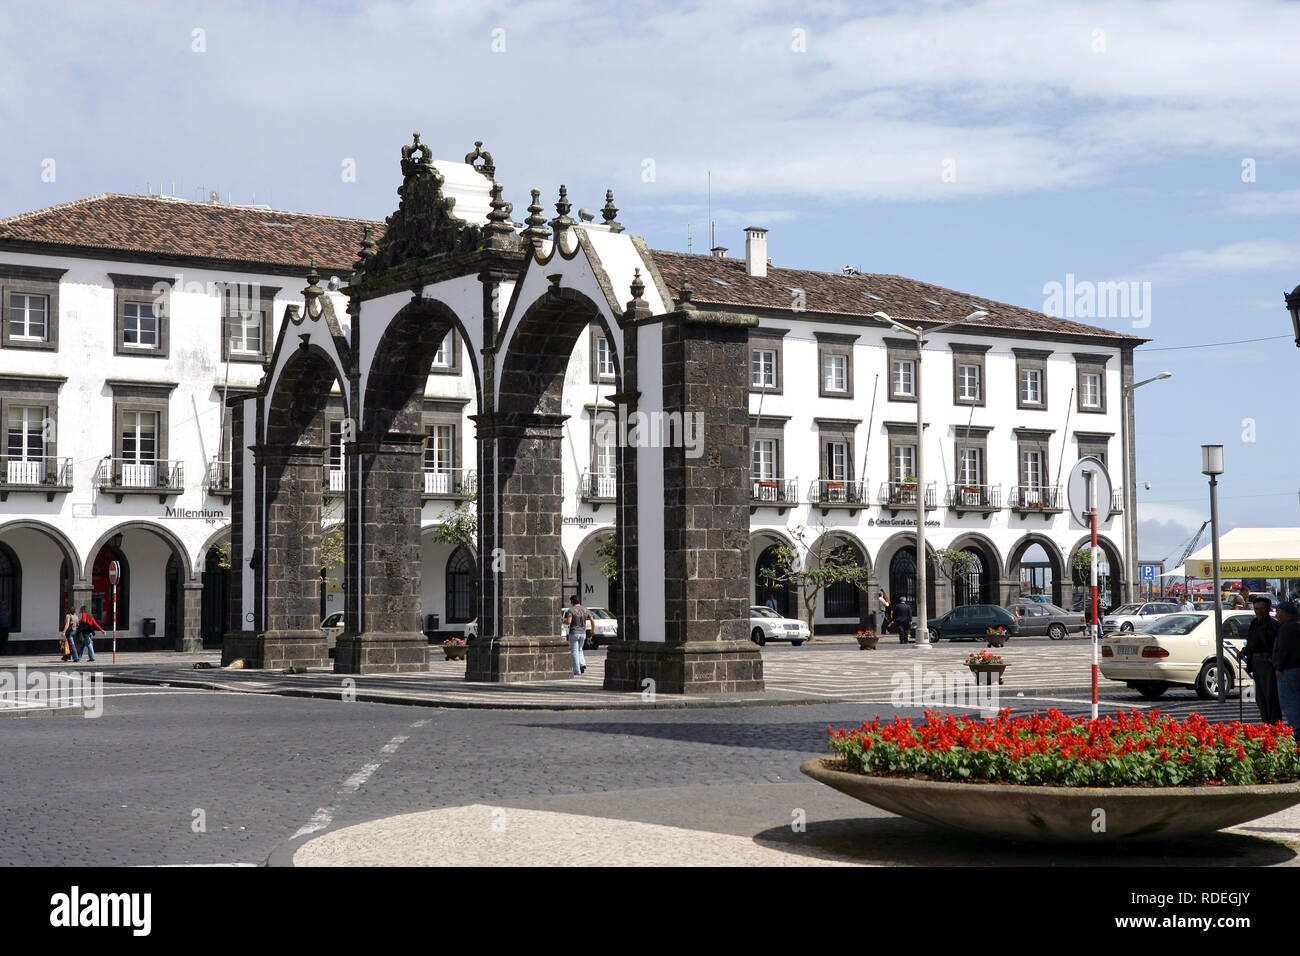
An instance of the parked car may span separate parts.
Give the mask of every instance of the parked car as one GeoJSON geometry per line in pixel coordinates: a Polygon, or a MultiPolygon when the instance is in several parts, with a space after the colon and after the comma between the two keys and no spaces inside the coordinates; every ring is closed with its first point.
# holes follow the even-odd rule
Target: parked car
{"type": "Polygon", "coordinates": [[[1050,599],[1048,595],[1042,594],[1022,594],[1018,599],[1017,603],[1039,603],[1043,604],[1050,603],[1050,599]]]}
{"type": "Polygon", "coordinates": [[[329,615],[322,621],[321,628],[326,638],[327,646],[331,657],[336,647],[337,637],[342,634],[345,628],[344,621],[344,612],[338,611],[329,615]]]}
{"type": "Polygon", "coordinates": [[[1012,637],[1019,633],[1020,627],[1018,619],[1012,612],[995,605],[965,605],[953,609],[941,616],[928,622],[931,642],[936,642],[942,638],[953,640],[984,640],[986,628],[994,627],[1005,627],[1012,637]]]}
{"type": "Polygon", "coordinates": [[[1133,631],[1136,625],[1153,617],[1178,612],[1178,604],[1171,602],[1146,602],[1122,605],[1102,616],[1102,631],[1103,635],[1118,631],[1133,631]]]}
{"type": "Polygon", "coordinates": [[[594,629],[584,644],[585,649],[597,649],[603,644],[608,644],[618,640],[618,621],[614,614],[602,607],[588,607],[587,609],[591,615],[594,629]]]}
{"type": "Polygon", "coordinates": [[[750,606],[751,640],[761,647],[768,641],[773,640],[789,641],[794,646],[800,646],[811,635],[808,625],[801,621],[783,617],[770,608],[758,606],[750,606]]]}
{"type": "MultiPolygon", "coordinates": [[[[1213,613],[1178,612],[1159,616],[1146,622],[1140,631],[1118,633],[1102,638],[1100,673],[1108,679],[1121,681],[1147,699],[1157,699],[1171,687],[1191,687],[1202,700],[1217,697],[1215,622],[1213,613]]],[[[1233,611],[1224,615],[1224,648],[1229,691],[1248,676],[1236,658],[1245,641],[1253,612],[1233,611]]]]}
{"type": "Polygon", "coordinates": [[[1018,636],[1047,636],[1054,640],[1062,640],[1069,634],[1087,631],[1086,618],[1079,612],[1071,612],[1051,603],[1025,602],[1023,600],[1010,609],[1017,617],[1020,627],[1018,636]]]}

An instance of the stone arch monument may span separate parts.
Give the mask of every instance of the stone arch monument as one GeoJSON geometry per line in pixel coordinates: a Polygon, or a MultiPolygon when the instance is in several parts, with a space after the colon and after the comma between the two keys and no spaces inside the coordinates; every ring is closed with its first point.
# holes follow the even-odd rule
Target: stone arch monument
{"type": "Polygon", "coordinates": [[[763,688],[761,657],[748,638],[748,331],[755,317],[695,309],[688,285],[671,295],[643,242],[623,232],[609,192],[600,223],[576,223],[563,185],[551,221],[544,218],[536,189],[523,227],[512,222],[490,154],[477,147],[462,163],[435,161],[418,134],[402,151],[399,205],[377,238],[367,234],[348,287],[348,334],[312,273],[300,307],[290,306],[257,391],[231,399],[236,451],[233,488],[231,620],[244,622],[224,640],[223,662],[240,656],[257,668],[328,663],[317,603],[324,407],[336,389],[345,407],[344,576],[346,632],[338,641],[334,667],[340,674],[426,671],[429,651],[417,617],[420,588],[421,408],[433,353],[453,327],[467,344],[477,400],[478,636],[469,644],[467,681],[545,680],[571,677],[567,645],[558,635],[562,610],[561,483],[562,392],[566,367],[578,336],[593,322],[603,327],[616,355],[616,414],[601,425],[616,429],[620,640],[609,648],[604,687],[670,693],[751,691],[763,688]]]}

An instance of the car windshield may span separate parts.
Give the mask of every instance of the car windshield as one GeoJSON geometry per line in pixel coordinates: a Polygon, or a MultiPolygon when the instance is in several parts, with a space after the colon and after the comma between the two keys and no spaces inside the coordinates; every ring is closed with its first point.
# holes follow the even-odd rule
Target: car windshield
{"type": "Polygon", "coordinates": [[[598,619],[609,619],[614,617],[607,609],[596,607],[589,607],[588,610],[592,617],[598,619]]]}
{"type": "Polygon", "coordinates": [[[1051,614],[1056,615],[1066,615],[1069,613],[1062,607],[1052,604],[1046,604],[1042,606],[1051,614]]]}
{"type": "Polygon", "coordinates": [[[1137,614],[1141,607],[1139,604],[1126,604],[1115,609],[1112,613],[1118,615],[1126,615],[1137,614]]]}
{"type": "Polygon", "coordinates": [[[779,614],[769,608],[763,607],[751,607],[751,617],[756,617],[779,618],[779,614]]]}
{"type": "Polygon", "coordinates": [[[343,616],[343,612],[336,612],[325,619],[322,626],[329,627],[338,626],[341,622],[343,616]]]}
{"type": "Polygon", "coordinates": [[[1145,634],[1184,635],[1191,633],[1207,616],[1203,614],[1179,613],[1162,616],[1159,620],[1151,622],[1143,630],[1145,634]]]}

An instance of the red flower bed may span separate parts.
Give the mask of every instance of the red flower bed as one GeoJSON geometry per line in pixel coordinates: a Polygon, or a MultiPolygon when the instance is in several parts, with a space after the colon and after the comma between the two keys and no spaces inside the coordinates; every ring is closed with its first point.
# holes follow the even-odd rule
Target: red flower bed
{"type": "Polygon", "coordinates": [[[1013,719],[1007,707],[995,718],[978,718],[927,710],[923,721],[900,717],[882,725],[880,716],[856,729],[829,729],[829,749],[840,756],[852,770],[864,774],[950,781],[1085,787],[1154,787],[1226,784],[1280,783],[1300,780],[1300,753],[1290,727],[1284,723],[1266,725],[1237,722],[1211,723],[1195,713],[1183,722],[1155,711],[1145,714],[1134,710],[1099,719],[1071,718],[1055,709],[1013,719]]]}

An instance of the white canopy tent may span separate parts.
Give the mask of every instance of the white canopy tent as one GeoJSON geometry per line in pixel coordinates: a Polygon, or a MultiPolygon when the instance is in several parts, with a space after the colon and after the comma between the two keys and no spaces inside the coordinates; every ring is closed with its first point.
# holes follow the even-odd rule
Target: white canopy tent
{"type": "MultiPolygon", "coordinates": [[[[1237,528],[1223,534],[1219,540],[1221,577],[1230,578],[1245,577],[1268,578],[1300,577],[1300,528],[1237,528]]],[[[1182,565],[1164,573],[1160,577],[1176,577],[1209,578],[1213,576],[1212,563],[1212,545],[1206,545],[1188,557],[1182,565]]]]}

